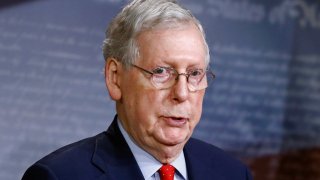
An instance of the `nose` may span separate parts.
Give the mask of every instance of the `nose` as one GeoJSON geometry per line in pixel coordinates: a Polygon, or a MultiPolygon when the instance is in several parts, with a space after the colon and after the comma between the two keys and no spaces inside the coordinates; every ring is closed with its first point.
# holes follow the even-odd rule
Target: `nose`
{"type": "Polygon", "coordinates": [[[178,74],[183,76],[178,76],[176,80],[176,84],[173,86],[172,91],[173,100],[178,102],[182,102],[186,100],[188,100],[187,99],[189,95],[189,91],[188,87],[187,76],[183,74],[178,74]]]}

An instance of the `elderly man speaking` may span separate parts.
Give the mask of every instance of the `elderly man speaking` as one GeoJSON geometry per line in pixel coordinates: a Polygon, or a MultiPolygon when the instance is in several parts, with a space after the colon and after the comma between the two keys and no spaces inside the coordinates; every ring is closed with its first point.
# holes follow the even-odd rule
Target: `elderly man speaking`
{"type": "Polygon", "coordinates": [[[175,0],[134,0],[125,7],[113,20],[109,26],[103,45],[103,51],[106,62],[105,69],[105,76],[106,84],[110,97],[115,101],[117,114],[107,131],[64,147],[59,149],[40,160],[30,167],[23,176],[22,180],[112,180],[129,180],[134,179],[159,180],[241,180],[252,179],[247,167],[214,146],[192,138],[192,133],[201,118],[203,98],[209,83],[215,76],[208,67],[210,56],[203,29],[200,23],[189,11],[182,7],[175,0]]]}

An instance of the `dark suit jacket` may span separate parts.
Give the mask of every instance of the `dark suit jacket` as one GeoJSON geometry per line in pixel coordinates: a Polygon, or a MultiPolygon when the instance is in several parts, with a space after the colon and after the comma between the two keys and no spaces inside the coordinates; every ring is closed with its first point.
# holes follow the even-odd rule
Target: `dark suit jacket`
{"type": "MultiPolygon", "coordinates": [[[[66,146],[50,154],[37,162],[26,171],[22,179],[25,180],[109,180],[144,180],[143,176],[134,157],[121,133],[115,119],[106,132],[101,133],[97,135],[66,146]]],[[[187,167],[188,176],[190,180],[205,180],[209,179],[218,180],[243,180],[252,179],[246,166],[235,160],[221,150],[211,145],[192,138],[191,138],[185,146],[184,151],[187,167]]]]}

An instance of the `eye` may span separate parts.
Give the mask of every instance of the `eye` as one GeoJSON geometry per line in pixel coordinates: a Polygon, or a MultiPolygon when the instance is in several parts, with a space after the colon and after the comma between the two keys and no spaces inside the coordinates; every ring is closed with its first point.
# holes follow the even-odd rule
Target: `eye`
{"type": "Polygon", "coordinates": [[[203,74],[203,70],[201,69],[197,69],[189,71],[188,75],[189,73],[189,76],[194,77],[201,77],[203,74]]]}
{"type": "Polygon", "coordinates": [[[152,70],[153,75],[152,78],[153,82],[157,84],[158,83],[164,83],[168,81],[172,76],[172,72],[171,74],[170,68],[164,67],[158,67],[152,70]]]}
{"type": "Polygon", "coordinates": [[[169,70],[167,68],[163,67],[158,67],[154,69],[151,71],[155,74],[153,75],[160,76],[164,75],[164,76],[169,74],[169,70]]]}

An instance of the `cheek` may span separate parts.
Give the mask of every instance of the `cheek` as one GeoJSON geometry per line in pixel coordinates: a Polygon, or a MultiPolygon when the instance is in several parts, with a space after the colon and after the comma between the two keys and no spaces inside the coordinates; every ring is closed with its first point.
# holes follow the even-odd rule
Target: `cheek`
{"type": "Polygon", "coordinates": [[[153,132],[158,122],[158,117],[160,113],[163,106],[162,105],[160,95],[159,95],[153,91],[151,91],[145,90],[135,96],[136,100],[136,104],[134,104],[132,108],[134,109],[131,114],[136,117],[136,122],[135,120],[135,124],[131,125],[136,127],[135,128],[136,133],[140,133],[141,138],[142,137],[146,137],[152,133],[149,132],[153,132]]]}
{"type": "Polygon", "coordinates": [[[134,108],[138,108],[142,109],[147,110],[153,107],[153,105],[157,103],[158,102],[154,102],[160,97],[157,90],[153,87],[147,78],[142,75],[132,74],[126,78],[126,83],[123,90],[124,90],[124,96],[128,96],[125,99],[130,101],[130,105],[134,108]]]}
{"type": "Polygon", "coordinates": [[[144,113],[152,115],[152,114],[156,114],[162,108],[164,96],[158,91],[154,90],[143,90],[139,95],[139,106],[140,108],[144,113]]]}
{"type": "Polygon", "coordinates": [[[202,107],[204,95],[205,92],[203,90],[201,93],[200,91],[198,95],[197,93],[193,99],[193,103],[192,103],[194,107],[193,110],[194,108],[194,114],[196,119],[200,119],[200,118],[202,111],[202,107]]]}
{"type": "Polygon", "coordinates": [[[134,85],[130,86],[128,86],[123,89],[124,91],[123,103],[126,103],[125,108],[130,111],[130,117],[134,116],[143,121],[143,124],[147,124],[153,122],[157,114],[162,107],[164,96],[159,90],[155,90],[152,86],[150,89],[143,80],[142,83],[140,79],[132,79],[131,78],[131,83],[129,82],[127,83],[133,84],[134,80],[136,80],[135,81],[134,85]]]}

